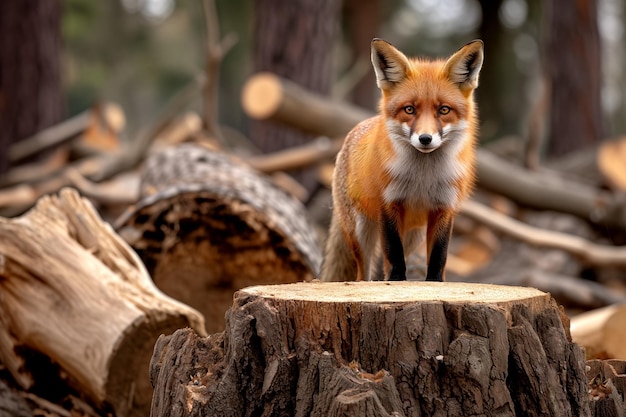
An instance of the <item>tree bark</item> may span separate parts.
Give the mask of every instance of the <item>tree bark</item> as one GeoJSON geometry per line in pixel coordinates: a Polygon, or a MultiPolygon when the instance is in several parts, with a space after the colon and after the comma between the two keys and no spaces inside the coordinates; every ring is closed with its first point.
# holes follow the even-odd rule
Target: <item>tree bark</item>
{"type": "Polygon", "coordinates": [[[584,357],[582,350],[569,339],[567,320],[551,297],[535,289],[459,283],[385,283],[381,282],[339,283],[317,283],[249,287],[238,292],[227,315],[227,327],[224,333],[200,338],[184,330],[158,340],[151,364],[151,380],[155,390],[152,407],[152,417],[171,415],[190,416],[212,415],[229,416],[423,416],[472,415],[503,416],[590,416],[587,396],[584,357]]]}
{"type": "Polygon", "coordinates": [[[206,316],[208,332],[222,331],[224,327],[223,315],[231,304],[233,293],[240,288],[251,285],[294,282],[316,277],[321,261],[321,252],[312,226],[302,205],[243,164],[230,159],[227,155],[191,145],[183,145],[152,156],[146,163],[142,181],[142,200],[116,222],[120,233],[136,250],[147,266],[157,286],[169,295],[196,308],[206,316]]]}
{"type": "Polygon", "coordinates": [[[34,209],[21,218],[0,220],[0,359],[23,389],[46,387],[56,393],[74,389],[81,393],[101,410],[112,409],[116,416],[144,416],[149,407],[152,391],[147,378],[149,361],[154,342],[159,335],[170,333],[179,328],[189,326],[204,335],[204,322],[199,313],[161,293],[154,285],[138,257],[98,216],[92,206],[72,189],[63,189],[59,196],[42,198],[34,209]]]}
{"type": "Polygon", "coordinates": [[[35,0],[1,0],[0,5],[0,175],[9,168],[8,151],[10,145],[62,120],[64,108],[61,79],[60,54],[61,44],[61,13],[62,5],[60,0],[39,1],[35,0]]]}
{"type": "MultiPolygon", "coordinates": [[[[324,95],[329,93],[332,81],[331,63],[333,42],[338,26],[339,2],[334,0],[256,0],[255,7],[254,68],[256,72],[269,71],[274,72],[311,90],[324,95]]],[[[265,152],[273,151],[300,144],[308,140],[302,133],[269,123],[254,123],[251,133],[252,140],[265,152]]],[[[304,114],[306,109],[301,109],[304,114]]]]}
{"type": "Polygon", "coordinates": [[[573,3],[567,0],[550,0],[549,5],[549,25],[550,31],[547,58],[552,95],[551,102],[550,136],[547,153],[551,156],[559,156],[580,148],[598,143],[603,139],[604,133],[600,94],[601,90],[601,73],[600,40],[598,28],[597,0],[580,0],[573,3]]]}
{"type": "Polygon", "coordinates": [[[353,65],[358,65],[359,61],[366,62],[368,70],[366,74],[356,84],[351,94],[351,102],[359,106],[372,111],[376,110],[379,93],[376,87],[376,82],[374,74],[370,64],[371,44],[372,39],[379,33],[384,16],[384,9],[382,0],[346,0],[344,3],[343,17],[346,25],[346,35],[349,41],[349,49],[354,52],[353,65]]]}

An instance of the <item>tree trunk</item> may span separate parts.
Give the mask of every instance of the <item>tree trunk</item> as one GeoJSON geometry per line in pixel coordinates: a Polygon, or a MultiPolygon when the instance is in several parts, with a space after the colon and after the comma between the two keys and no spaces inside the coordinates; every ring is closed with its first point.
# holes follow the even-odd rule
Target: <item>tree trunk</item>
{"type": "Polygon", "coordinates": [[[321,252],[313,229],[302,205],[246,166],[230,159],[227,155],[191,145],[183,145],[152,156],[146,163],[142,181],[142,200],[117,221],[119,232],[136,250],[147,266],[157,286],[169,295],[196,308],[204,314],[209,332],[221,331],[224,327],[224,314],[231,304],[233,293],[240,288],[251,285],[294,282],[316,277],[321,261],[321,252]]]}
{"type": "Polygon", "coordinates": [[[550,296],[535,289],[459,283],[391,283],[387,282],[323,283],[319,282],[245,288],[235,295],[234,304],[227,314],[227,330],[203,339],[186,330],[158,339],[151,365],[151,380],[155,390],[152,407],[152,417],[172,415],[189,416],[219,415],[224,416],[459,416],[464,415],[590,417],[587,397],[584,356],[582,350],[569,339],[567,319],[550,296]]]}
{"type": "MultiPolygon", "coordinates": [[[[336,0],[255,0],[254,72],[270,71],[274,72],[307,88],[326,96],[330,91],[333,79],[332,74],[332,54],[336,33],[339,26],[338,18],[341,2],[336,0]]],[[[250,129],[250,137],[263,152],[270,152],[305,143],[313,137],[289,127],[266,121],[252,121],[250,129]]],[[[316,183],[315,172],[311,170],[306,170],[298,174],[299,179],[308,189],[312,189],[316,183]]],[[[306,108],[300,111],[306,114],[306,108]]]]}
{"type": "Polygon", "coordinates": [[[550,156],[561,156],[571,151],[595,144],[602,140],[604,133],[600,94],[601,90],[601,68],[600,41],[598,29],[597,0],[581,0],[574,2],[567,0],[551,0],[549,15],[550,38],[548,44],[548,66],[552,93],[551,106],[550,137],[547,151],[550,156]]]}
{"type": "Polygon", "coordinates": [[[372,111],[376,110],[378,102],[379,93],[376,84],[375,76],[370,64],[371,45],[371,41],[379,32],[383,18],[383,2],[380,0],[345,0],[343,15],[346,22],[346,34],[349,41],[349,49],[354,52],[353,66],[360,60],[368,63],[368,70],[365,76],[357,82],[351,95],[351,102],[359,106],[372,111]]]}
{"type": "Polygon", "coordinates": [[[61,0],[1,0],[0,5],[0,175],[9,168],[8,151],[11,144],[30,136],[41,130],[61,121],[64,113],[60,68],[61,28],[61,0]]]}
{"type": "Polygon", "coordinates": [[[154,285],[138,257],[98,216],[92,206],[72,189],[64,189],[58,197],[43,197],[34,208],[21,218],[0,220],[0,359],[23,389],[35,387],[40,391],[69,394],[73,388],[102,410],[113,410],[116,416],[144,416],[149,408],[152,391],[147,378],[149,360],[157,337],[188,325],[204,335],[204,322],[199,313],[161,293],[154,285]]]}

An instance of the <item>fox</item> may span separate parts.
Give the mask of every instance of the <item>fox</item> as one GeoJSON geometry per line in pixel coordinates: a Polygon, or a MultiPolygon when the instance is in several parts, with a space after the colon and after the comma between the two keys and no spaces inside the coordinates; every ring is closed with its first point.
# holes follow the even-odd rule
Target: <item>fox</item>
{"type": "Polygon", "coordinates": [[[320,281],[372,280],[373,276],[391,281],[406,280],[406,257],[426,239],[426,281],[444,281],[448,249],[454,218],[462,203],[471,194],[475,181],[475,159],[478,129],[478,111],[473,95],[484,59],[484,49],[482,40],[472,40],[446,59],[409,58],[388,42],[374,37],[371,44],[371,60],[380,94],[379,114],[356,125],[347,135],[336,159],[332,183],[332,214],[320,277],[320,281]],[[382,256],[382,270],[378,265],[382,256]]]}

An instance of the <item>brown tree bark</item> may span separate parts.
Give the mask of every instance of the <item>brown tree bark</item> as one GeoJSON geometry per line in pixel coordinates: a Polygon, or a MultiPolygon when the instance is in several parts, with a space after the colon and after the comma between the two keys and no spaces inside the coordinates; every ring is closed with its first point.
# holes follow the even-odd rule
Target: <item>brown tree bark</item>
{"type": "Polygon", "coordinates": [[[547,151],[550,156],[561,156],[571,151],[595,144],[603,139],[604,131],[601,104],[601,65],[600,42],[598,27],[597,0],[581,0],[573,2],[566,0],[550,0],[549,5],[549,35],[547,59],[551,89],[551,104],[550,137],[547,151]]]}
{"type": "MultiPolygon", "coordinates": [[[[338,20],[341,1],[333,0],[255,0],[254,72],[271,71],[323,95],[329,94],[333,79],[332,72],[332,55],[335,37],[339,24],[338,20]]],[[[296,130],[291,127],[274,123],[270,121],[253,121],[250,125],[250,137],[263,152],[270,152],[305,143],[314,137],[296,130]]],[[[313,189],[316,183],[315,171],[310,170],[293,173],[307,189],[313,189]]],[[[304,107],[300,112],[307,113],[304,107]]]]}
{"type": "Polygon", "coordinates": [[[9,169],[8,150],[10,145],[39,131],[61,121],[64,113],[60,68],[61,26],[61,13],[62,5],[60,0],[39,1],[35,0],[1,0],[0,5],[0,174],[9,169]]]}
{"type": "Polygon", "coordinates": [[[158,287],[169,295],[192,306],[205,314],[208,332],[222,331],[224,327],[224,314],[231,304],[233,293],[240,288],[251,285],[294,282],[316,277],[322,255],[314,231],[301,204],[245,165],[231,159],[227,155],[191,145],[183,145],[152,156],[146,163],[142,178],[142,200],[117,221],[119,232],[138,252],[158,287]]]}
{"type": "Polygon", "coordinates": [[[379,34],[379,29],[383,21],[383,2],[380,0],[345,0],[343,15],[346,22],[346,32],[349,42],[351,51],[354,51],[354,62],[361,60],[368,63],[368,70],[365,76],[357,82],[351,95],[351,102],[359,106],[373,111],[377,108],[379,93],[376,87],[376,83],[374,72],[369,64],[371,51],[371,40],[379,34]]]}
{"type": "Polygon", "coordinates": [[[549,295],[529,288],[456,283],[393,283],[371,282],[349,283],[318,283],[249,287],[237,293],[227,316],[227,330],[223,333],[201,338],[188,331],[180,331],[157,342],[151,365],[151,380],[155,390],[152,406],[152,417],[172,415],[187,416],[219,415],[224,416],[426,416],[590,416],[583,351],[569,339],[567,320],[549,295]]]}
{"type": "MultiPolygon", "coordinates": [[[[255,5],[254,68],[255,72],[268,71],[273,72],[323,95],[329,93],[332,82],[331,61],[335,35],[338,27],[338,15],[340,2],[332,0],[256,0],[255,5]]],[[[262,150],[268,152],[300,144],[306,141],[307,137],[300,133],[291,129],[269,123],[255,123],[251,132],[251,137],[262,150]]]]}

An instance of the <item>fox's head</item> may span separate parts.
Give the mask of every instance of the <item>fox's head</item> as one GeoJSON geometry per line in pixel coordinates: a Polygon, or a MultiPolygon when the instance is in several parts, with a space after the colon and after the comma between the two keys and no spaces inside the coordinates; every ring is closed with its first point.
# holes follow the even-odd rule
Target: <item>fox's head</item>
{"type": "Polygon", "coordinates": [[[381,39],[373,39],[372,44],[371,59],[376,74],[377,84],[382,91],[381,114],[385,118],[390,137],[394,140],[409,143],[418,150],[424,153],[430,153],[447,142],[465,140],[475,128],[476,119],[473,98],[473,91],[478,85],[478,77],[483,61],[483,41],[477,40],[468,43],[446,60],[433,60],[409,59],[392,45],[381,39]]]}

